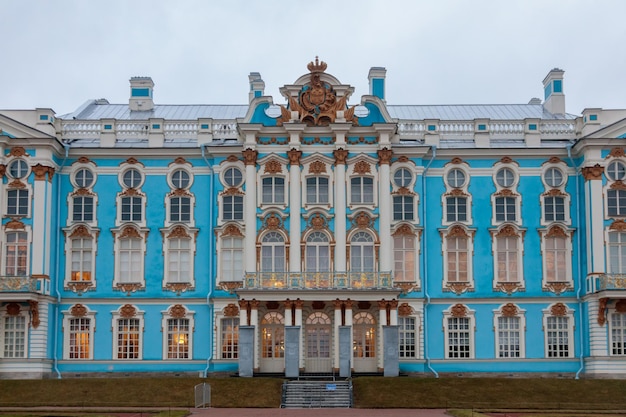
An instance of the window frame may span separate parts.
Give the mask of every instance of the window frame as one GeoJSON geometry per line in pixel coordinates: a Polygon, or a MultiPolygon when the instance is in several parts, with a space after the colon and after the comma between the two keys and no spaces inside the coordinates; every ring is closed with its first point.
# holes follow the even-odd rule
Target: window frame
{"type": "Polygon", "coordinates": [[[128,285],[138,286],[144,289],[146,284],[145,269],[146,247],[147,230],[141,229],[131,226],[126,226],[122,229],[113,229],[114,237],[115,273],[112,286],[117,287],[128,285]],[[130,271],[122,271],[122,253],[127,251],[131,254],[137,253],[139,257],[139,267],[136,274],[140,279],[125,280],[122,276],[122,272],[130,275],[134,275],[132,265],[133,260],[131,255],[129,259],[130,271]],[[131,241],[139,244],[139,247],[122,248],[122,241],[131,241]]]}
{"type": "MultiPolygon", "coordinates": [[[[544,357],[553,360],[575,358],[574,328],[575,324],[573,310],[560,303],[556,303],[543,310],[544,351],[544,357]],[[550,319],[567,319],[566,329],[556,329],[558,333],[565,333],[567,336],[567,355],[565,356],[560,355],[554,356],[549,355],[551,351],[550,344],[550,333],[551,329],[548,328],[550,319]],[[559,314],[554,314],[555,310],[559,314]]],[[[560,348],[556,350],[557,353],[563,351],[560,348]]]]}
{"type": "Polygon", "coordinates": [[[332,195],[331,191],[332,187],[331,179],[329,176],[316,174],[317,175],[307,175],[304,179],[303,200],[305,206],[319,206],[330,207],[332,204],[332,195]],[[325,185],[326,189],[324,194],[323,185],[319,183],[321,180],[327,181],[325,185]],[[314,196],[315,201],[311,201],[310,196],[314,196]],[[309,183],[314,180],[314,184],[309,183]],[[326,201],[320,201],[324,199],[325,197],[326,201]]]}
{"type": "Polygon", "coordinates": [[[495,358],[498,360],[511,360],[524,359],[526,356],[525,342],[526,324],[525,310],[521,309],[516,305],[511,303],[501,305],[497,310],[494,310],[493,323],[495,350],[495,358]],[[503,343],[502,342],[500,332],[505,331],[509,333],[515,332],[515,329],[500,329],[500,319],[517,319],[518,321],[517,335],[518,341],[518,356],[507,356],[503,354],[508,350],[502,350],[503,343]]]}
{"type": "Polygon", "coordinates": [[[265,175],[261,177],[259,187],[260,185],[260,194],[259,192],[260,206],[264,207],[269,206],[273,206],[286,207],[289,198],[288,191],[288,179],[283,175],[265,175]]]}
{"type": "Polygon", "coordinates": [[[348,240],[349,248],[349,260],[348,264],[350,272],[354,273],[369,272],[378,272],[377,251],[377,240],[375,235],[369,230],[358,230],[350,235],[348,240]],[[362,241],[356,241],[357,236],[367,236],[372,240],[362,241]],[[359,263],[360,269],[355,270],[355,259],[361,259],[359,263]],[[364,251],[365,248],[371,248],[371,256],[364,251]],[[371,259],[371,269],[362,269],[365,267],[370,267],[368,259],[371,259]],[[360,253],[356,253],[356,248],[359,248],[360,253]]]}
{"type": "Polygon", "coordinates": [[[10,314],[7,310],[8,303],[0,311],[0,358],[9,359],[26,359],[30,357],[29,346],[30,333],[29,308],[21,305],[18,314],[10,314]],[[20,318],[24,327],[7,329],[7,320],[20,318]],[[11,344],[13,355],[9,355],[7,350],[7,333],[11,330],[13,335],[11,344]],[[17,345],[17,339],[15,334],[19,332],[23,334],[22,346],[17,345]],[[14,356],[17,351],[17,347],[22,347],[19,351],[22,356],[14,356]]]}
{"type": "Polygon", "coordinates": [[[407,282],[414,283],[419,285],[419,269],[420,265],[419,260],[420,250],[419,239],[419,235],[407,227],[398,228],[392,235],[392,242],[393,246],[392,250],[393,254],[393,282],[407,282]],[[402,239],[403,242],[410,241],[414,243],[412,248],[408,248],[403,244],[402,248],[398,248],[396,245],[396,239],[402,239]],[[413,261],[413,269],[406,268],[407,263],[408,263],[406,254],[412,253],[413,261]],[[398,266],[402,266],[400,273],[402,279],[398,279],[398,266]]]}
{"type": "Polygon", "coordinates": [[[195,229],[189,229],[181,225],[177,225],[166,229],[161,230],[164,239],[163,246],[163,258],[164,262],[163,277],[163,287],[166,288],[168,284],[186,284],[190,288],[195,288],[195,282],[196,236],[198,231],[195,229]],[[174,264],[183,264],[181,257],[186,253],[188,257],[186,261],[188,280],[181,279],[181,268],[172,271],[174,264]],[[188,242],[188,248],[172,247],[173,242],[188,242]],[[178,276],[174,277],[172,273],[178,271],[178,276]]]}
{"type": "Polygon", "coordinates": [[[94,360],[95,330],[96,325],[95,318],[95,312],[92,311],[87,307],[81,304],[75,304],[69,309],[63,312],[63,327],[64,331],[63,348],[63,360],[79,361],[94,360]],[[88,329],[82,333],[86,333],[88,338],[87,357],[72,357],[72,320],[85,320],[85,319],[89,320],[88,329]],[[73,315],[75,309],[79,310],[81,315],[73,315]]]}
{"type": "Polygon", "coordinates": [[[190,361],[194,359],[194,344],[195,322],[195,312],[190,310],[185,306],[180,304],[176,304],[169,307],[166,311],[162,311],[161,325],[162,335],[162,360],[175,362],[186,361],[190,361]],[[178,344],[186,344],[186,351],[183,349],[182,353],[176,349],[170,352],[170,334],[174,341],[176,333],[180,337],[186,338],[184,342],[178,344]],[[187,328],[184,332],[177,328],[177,333],[170,327],[170,323],[176,321],[180,322],[185,321],[187,328]]]}
{"type": "Polygon", "coordinates": [[[26,277],[30,275],[31,247],[31,232],[30,228],[24,227],[20,229],[5,229],[2,248],[2,267],[3,275],[9,277],[26,277]],[[13,235],[15,234],[26,239],[23,241],[16,241],[14,245],[10,244],[14,242],[9,242],[9,235],[13,235]],[[14,253],[8,249],[11,247],[15,247],[17,256],[13,262],[9,262],[10,253],[14,253]],[[19,249],[22,245],[25,249],[19,249]],[[9,270],[10,266],[14,270],[9,270]],[[18,243],[24,243],[21,245],[18,243]]]}
{"type": "MultiPolygon", "coordinates": [[[[447,229],[441,230],[440,234],[442,238],[443,268],[443,278],[442,283],[444,290],[448,289],[458,293],[469,290],[474,288],[473,260],[474,246],[474,237],[475,231],[460,225],[454,225],[447,229]],[[466,274],[466,280],[458,280],[460,279],[450,280],[451,271],[449,266],[451,261],[454,261],[457,266],[456,270],[461,270],[458,265],[462,260],[449,259],[452,253],[465,253],[467,269],[466,274]],[[458,251],[458,244],[454,251],[450,251],[447,243],[453,239],[466,239],[467,247],[458,251]],[[461,289],[454,289],[457,287],[464,287],[461,289]]],[[[454,276],[458,276],[457,272],[454,276]]]]}
{"type": "Polygon", "coordinates": [[[373,206],[376,204],[375,177],[368,175],[354,175],[349,177],[349,191],[348,196],[350,205],[359,206],[373,206]],[[366,201],[365,197],[371,190],[371,201],[366,201]],[[364,184],[367,180],[368,184],[364,184]]]}
{"type": "MultiPolygon", "coordinates": [[[[115,361],[139,361],[143,360],[144,339],[145,327],[144,312],[133,306],[127,304],[112,313],[112,327],[113,331],[112,340],[112,359],[115,361]],[[137,357],[119,357],[120,355],[124,355],[123,349],[125,345],[120,345],[120,320],[137,321],[137,344],[136,348],[137,352],[137,357]],[[131,308],[134,310],[134,314],[131,315],[125,312],[131,308]]],[[[134,334],[129,328],[129,335],[134,334]]],[[[128,345],[130,345],[130,336],[128,345]]]]}
{"type": "Polygon", "coordinates": [[[14,188],[9,185],[6,191],[6,195],[5,212],[7,217],[31,218],[31,201],[32,195],[30,187],[28,186],[21,188],[14,188]],[[15,197],[11,195],[15,193],[15,197]]]}
{"type": "Polygon", "coordinates": [[[506,224],[495,230],[491,230],[493,262],[493,289],[503,289],[508,292],[513,290],[505,286],[512,284],[516,285],[517,289],[525,288],[523,259],[525,230],[519,229],[513,225],[506,224]],[[517,268],[511,271],[511,262],[515,261],[517,268]],[[511,248],[508,244],[515,242],[517,248],[511,248]],[[506,243],[506,248],[500,247],[500,243],[506,243]],[[510,275],[514,273],[514,276],[510,275]]]}
{"type": "Polygon", "coordinates": [[[626,312],[617,310],[616,308],[611,308],[608,312],[608,355],[614,357],[626,357],[626,312]],[[616,323],[615,317],[620,317],[619,323],[616,323]]]}
{"type": "Polygon", "coordinates": [[[236,316],[229,316],[221,315],[218,317],[219,327],[219,342],[218,347],[219,351],[218,356],[218,360],[231,361],[235,361],[239,359],[239,342],[238,338],[239,334],[238,330],[241,323],[240,318],[236,316]],[[225,325],[228,321],[233,323],[227,335],[225,331],[225,325]]]}
{"type": "Polygon", "coordinates": [[[233,225],[232,228],[225,228],[223,232],[219,234],[218,247],[218,272],[217,282],[238,282],[244,280],[245,240],[243,234],[237,226],[233,225]],[[225,247],[224,243],[231,240],[234,242],[239,242],[240,246],[225,247]],[[230,259],[226,259],[227,252],[233,255],[230,259]],[[241,272],[238,280],[236,279],[239,271],[241,272]],[[228,274],[224,273],[228,270],[228,274]]]}
{"type": "Polygon", "coordinates": [[[456,304],[443,312],[443,322],[442,322],[444,333],[444,358],[447,360],[454,360],[458,361],[475,359],[476,350],[475,341],[476,324],[475,319],[475,311],[468,308],[464,305],[460,304],[456,304]],[[467,336],[467,344],[459,345],[460,346],[467,346],[467,356],[453,356],[453,349],[450,349],[454,346],[451,341],[452,330],[458,330],[453,333],[466,333],[461,330],[466,330],[467,336]],[[460,323],[460,319],[467,320],[467,329],[461,329],[459,330],[450,328],[450,324],[453,319],[460,323]]]}
{"type": "Polygon", "coordinates": [[[418,316],[412,315],[408,316],[398,316],[398,334],[399,338],[398,349],[398,357],[400,361],[408,361],[420,359],[420,321],[418,316]],[[407,328],[407,324],[406,321],[412,321],[412,328],[407,328]],[[410,340],[411,337],[407,338],[407,334],[412,336],[412,344],[410,340]]]}

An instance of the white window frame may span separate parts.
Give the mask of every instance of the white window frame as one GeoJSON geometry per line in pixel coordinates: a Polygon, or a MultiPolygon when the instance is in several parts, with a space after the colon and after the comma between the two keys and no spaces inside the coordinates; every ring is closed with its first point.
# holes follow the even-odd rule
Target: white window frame
{"type": "Polygon", "coordinates": [[[606,254],[606,271],[610,274],[626,274],[626,231],[620,230],[614,230],[609,229],[605,230],[606,254]],[[612,260],[614,248],[619,256],[617,258],[619,265],[617,265],[617,270],[614,269],[612,260]],[[612,242],[611,240],[612,236],[622,237],[618,242],[612,242]]]}
{"type": "Polygon", "coordinates": [[[562,282],[566,282],[569,287],[573,287],[572,256],[573,247],[572,242],[572,232],[560,225],[555,225],[547,229],[539,230],[541,241],[542,267],[542,287],[546,288],[549,284],[562,282]],[[550,279],[548,272],[552,269],[558,272],[561,272],[558,267],[558,259],[550,260],[549,252],[556,253],[557,249],[552,248],[548,250],[547,245],[548,239],[557,239],[564,239],[565,247],[562,251],[564,259],[564,271],[565,279],[550,279]],[[550,266],[551,263],[555,263],[553,267],[550,266]]]}
{"type": "Polygon", "coordinates": [[[517,163],[512,162],[499,162],[494,165],[492,177],[494,186],[496,187],[496,192],[491,195],[492,213],[492,225],[500,225],[504,223],[511,223],[522,226],[521,203],[521,197],[517,191],[521,177],[517,163]],[[497,180],[499,172],[504,169],[508,169],[512,172],[513,176],[510,186],[500,185],[497,180]],[[497,212],[500,205],[496,203],[500,198],[504,198],[505,217],[499,220],[497,212]],[[510,218],[511,214],[507,209],[511,206],[507,202],[506,198],[512,198],[514,204],[513,213],[514,219],[510,218]]]}
{"type": "Polygon", "coordinates": [[[456,225],[440,232],[442,237],[443,269],[443,288],[458,284],[464,284],[467,289],[473,289],[475,285],[474,283],[473,266],[474,244],[474,231],[466,228],[460,225],[456,225]],[[449,275],[450,271],[448,265],[450,260],[449,257],[451,253],[448,248],[448,240],[458,238],[465,238],[467,242],[466,257],[467,255],[467,280],[450,280],[449,275]]]}
{"type": "Polygon", "coordinates": [[[526,310],[520,309],[517,305],[511,304],[503,304],[496,311],[494,309],[493,324],[495,347],[495,358],[499,360],[509,360],[522,359],[526,357],[525,342],[526,324],[526,320],[525,316],[526,310]],[[506,352],[501,349],[502,345],[500,335],[500,331],[505,331],[510,333],[515,331],[511,329],[500,330],[500,319],[504,319],[508,318],[514,318],[518,320],[519,329],[517,329],[519,346],[519,356],[501,356],[506,352]]]}
{"type": "Polygon", "coordinates": [[[608,319],[607,321],[609,326],[608,331],[608,344],[609,356],[620,357],[626,357],[626,312],[619,312],[614,307],[608,310],[608,319]]]}
{"type": "Polygon", "coordinates": [[[392,222],[409,222],[414,223],[417,219],[417,205],[415,196],[411,194],[392,194],[392,222]],[[400,208],[399,212],[396,209],[396,201],[401,199],[400,208]],[[410,212],[404,209],[409,208],[410,212]],[[409,204],[405,204],[408,199],[409,204]],[[411,218],[408,218],[408,214],[410,214],[411,218]]]}
{"type": "Polygon", "coordinates": [[[260,251],[259,253],[260,259],[258,259],[259,267],[259,271],[263,273],[283,273],[288,271],[288,262],[287,255],[288,239],[284,234],[277,230],[273,230],[259,236],[260,251]],[[270,235],[275,233],[278,237],[282,238],[282,242],[274,241],[268,241],[264,240],[270,235]],[[277,248],[282,248],[282,254],[277,253],[277,248]],[[266,259],[271,259],[271,266],[266,263],[266,259]],[[282,269],[278,264],[279,259],[282,264],[282,269]],[[269,258],[267,255],[269,250],[271,252],[269,258]],[[268,265],[271,268],[267,269],[268,265]]]}
{"type": "Polygon", "coordinates": [[[393,271],[393,282],[407,282],[419,284],[420,252],[420,242],[419,235],[407,225],[400,227],[392,234],[394,270],[393,271]],[[407,240],[411,240],[413,243],[413,248],[406,249],[405,247],[401,248],[396,248],[396,239],[400,239],[407,240]],[[414,264],[412,274],[403,267],[407,263],[405,254],[412,253],[413,263],[414,264]],[[396,273],[398,272],[396,268],[399,265],[403,266],[401,274],[404,279],[397,279],[396,273]],[[407,272],[410,274],[407,280],[407,272]]]}
{"type": "Polygon", "coordinates": [[[349,250],[350,254],[349,261],[349,269],[351,273],[374,272],[378,271],[376,235],[372,231],[359,229],[349,236],[349,250]],[[363,248],[368,248],[371,247],[372,253],[371,259],[372,269],[363,269],[368,267],[366,261],[369,257],[364,253],[363,248]],[[356,248],[360,248],[359,259],[361,259],[360,265],[360,269],[356,270],[355,271],[353,262],[355,262],[356,254],[356,248]],[[366,234],[371,240],[366,241],[354,241],[357,235],[366,236],[364,235],[366,234]]]}
{"type": "MultiPolygon", "coordinates": [[[[443,312],[443,324],[442,322],[444,333],[444,358],[447,360],[469,360],[475,358],[475,334],[476,330],[475,317],[475,310],[470,310],[467,306],[463,306],[465,310],[465,316],[460,316],[452,312],[459,309],[460,304],[456,304],[458,305],[452,306],[443,312]],[[449,327],[450,319],[467,319],[468,323],[468,357],[451,357],[451,345],[450,341],[451,331],[449,327]]],[[[458,333],[462,333],[460,329],[458,333]]]]}
{"type": "MultiPolygon", "coordinates": [[[[64,229],[65,235],[65,274],[64,285],[66,289],[70,283],[89,282],[94,289],[96,286],[96,280],[95,271],[96,273],[95,263],[97,251],[97,240],[98,232],[84,225],[77,225],[69,229],[64,229]],[[83,240],[91,239],[92,244],[90,256],[88,260],[83,257],[80,258],[81,264],[89,262],[91,267],[89,270],[74,271],[74,251],[73,242],[78,239],[83,240]],[[82,273],[89,272],[90,276],[89,280],[81,279],[83,278],[82,273]],[[77,280],[73,279],[74,276],[74,272],[81,272],[80,279],[77,280]]],[[[80,251],[81,253],[85,253],[87,251],[80,251]]]]}
{"type": "MultiPolygon", "coordinates": [[[[29,226],[23,226],[23,228],[17,229],[9,229],[5,227],[3,239],[2,252],[2,261],[0,265],[2,265],[2,276],[15,276],[24,277],[30,275],[30,268],[32,252],[31,241],[31,230],[29,226]],[[14,233],[24,233],[26,236],[26,241],[25,245],[26,249],[23,274],[9,273],[12,272],[18,272],[16,271],[11,271],[8,269],[10,265],[8,261],[9,247],[8,235],[14,233]]],[[[12,265],[18,268],[19,260],[20,256],[17,256],[16,263],[12,265]]]]}
{"type": "Polygon", "coordinates": [[[500,227],[499,229],[491,231],[492,239],[493,269],[493,288],[497,288],[501,284],[516,284],[521,288],[525,288],[523,260],[524,248],[524,230],[519,229],[513,225],[508,224],[500,227]],[[508,242],[510,241],[516,242],[517,247],[515,251],[507,248],[502,252],[498,246],[500,242],[508,242]],[[509,275],[512,272],[510,266],[511,260],[515,260],[517,265],[515,273],[517,279],[513,278],[509,275]],[[504,262],[504,268],[500,268],[502,262],[504,262]],[[503,260],[501,255],[505,255],[503,260]]]}
{"type": "Polygon", "coordinates": [[[444,171],[442,176],[446,190],[441,197],[441,203],[443,208],[442,213],[442,225],[447,226],[457,223],[470,226],[473,222],[472,213],[472,196],[469,192],[469,186],[471,178],[468,165],[464,162],[457,163],[456,161],[453,163],[449,163],[445,166],[444,171]],[[448,200],[452,198],[464,198],[466,203],[465,210],[465,220],[459,219],[458,204],[455,204],[455,208],[454,219],[447,219],[450,213],[448,209],[448,200]],[[460,171],[465,177],[463,184],[459,187],[454,187],[455,184],[449,183],[448,178],[449,174],[456,170],[460,171]]]}
{"type": "MultiPolygon", "coordinates": [[[[29,345],[30,327],[29,314],[30,308],[20,305],[20,310],[18,314],[14,315],[9,315],[5,305],[0,312],[0,358],[11,359],[25,359],[29,357],[29,345]],[[24,338],[22,356],[13,356],[7,355],[7,351],[5,349],[7,345],[6,337],[7,331],[6,327],[7,323],[11,318],[19,318],[24,322],[23,334],[24,338]]],[[[13,342],[11,345],[13,349],[15,349],[15,336],[13,336],[13,342]]],[[[17,333],[15,329],[11,329],[13,334],[17,333]]]]}
{"type": "Polygon", "coordinates": [[[122,305],[119,309],[112,312],[112,326],[113,332],[112,339],[112,359],[115,361],[138,361],[143,359],[144,341],[144,329],[145,324],[144,317],[144,311],[140,311],[136,306],[132,306],[136,313],[131,317],[123,317],[122,311],[126,307],[122,305]],[[137,358],[119,358],[118,355],[120,349],[119,338],[119,320],[138,320],[137,358]]]}
{"type": "Polygon", "coordinates": [[[6,216],[8,217],[31,218],[32,200],[32,190],[30,185],[26,185],[23,187],[12,187],[10,183],[6,189],[5,210],[6,216]],[[13,209],[9,201],[10,199],[9,194],[13,192],[17,193],[15,208],[13,209]],[[23,204],[24,197],[20,194],[26,194],[25,203],[23,204]],[[21,209],[25,208],[25,210],[21,209]]]}
{"type": "Polygon", "coordinates": [[[420,359],[420,320],[419,316],[413,315],[407,316],[398,316],[398,331],[399,335],[398,356],[400,361],[410,361],[420,359]],[[406,342],[407,338],[402,337],[407,334],[412,334],[413,338],[413,344],[406,342]],[[407,329],[406,327],[406,320],[412,321],[413,329],[407,329]],[[407,352],[407,347],[412,347],[414,352],[407,352]],[[401,343],[404,339],[405,343],[401,343]]]}
{"type": "Polygon", "coordinates": [[[239,336],[238,329],[241,324],[240,317],[236,316],[227,316],[223,314],[217,314],[217,323],[219,323],[218,331],[217,360],[224,361],[237,361],[239,358],[239,346],[240,348],[238,337],[239,336]],[[229,342],[225,340],[224,324],[226,320],[232,320],[233,325],[236,324],[237,328],[233,328],[228,332],[232,337],[232,341],[227,345],[223,344],[229,342]],[[234,350],[230,351],[223,349],[228,346],[232,346],[234,350]],[[230,353],[231,357],[225,357],[230,353]]]}
{"type": "Polygon", "coordinates": [[[120,166],[118,177],[118,181],[122,189],[117,195],[116,200],[117,213],[116,224],[118,226],[128,223],[132,223],[140,227],[146,227],[147,207],[147,200],[146,195],[140,190],[146,179],[146,174],[142,169],[143,167],[139,164],[131,164],[125,163],[120,166]],[[124,175],[131,169],[137,171],[140,176],[136,187],[127,187],[124,181],[124,175]],[[128,212],[130,219],[123,219],[125,212],[123,205],[124,198],[129,198],[131,204],[128,212]],[[140,220],[134,219],[136,212],[135,208],[136,204],[135,199],[139,199],[140,215],[140,220]]]}
{"type": "Polygon", "coordinates": [[[332,252],[333,247],[331,244],[331,239],[327,232],[314,230],[303,239],[305,243],[304,247],[303,266],[304,266],[303,271],[311,273],[318,272],[330,272],[333,270],[332,259],[333,259],[332,252]],[[320,248],[327,248],[327,260],[326,258],[327,267],[320,269],[320,260],[324,258],[320,255],[320,248]],[[325,241],[316,240],[312,241],[313,236],[318,234],[324,237],[325,241]],[[315,268],[309,261],[310,259],[314,260],[315,268]],[[310,258],[310,254],[314,257],[310,258]]]}
{"type": "Polygon", "coordinates": [[[332,194],[333,184],[329,175],[312,174],[304,177],[303,186],[303,201],[305,207],[312,206],[331,207],[333,199],[332,198],[333,192],[332,194]],[[327,180],[326,188],[326,194],[320,192],[320,185],[319,180],[327,180]],[[309,196],[311,195],[315,195],[315,201],[309,201],[309,196]],[[313,194],[308,193],[311,187],[315,189],[313,194]],[[309,180],[315,180],[315,184],[311,185],[309,184],[309,180]],[[323,197],[328,201],[324,202],[320,201],[321,197],[323,197]]]}
{"type": "Polygon", "coordinates": [[[77,163],[72,165],[70,175],[70,182],[74,188],[73,192],[67,195],[68,216],[67,221],[67,225],[70,226],[77,223],[82,223],[96,228],[98,216],[97,213],[98,199],[98,195],[92,191],[97,181],[97,175],[94,163],[77,163]],[[84,211],[80,220],[74,220],[74,216],[76,213],[74,209],[75,207],[74,203],[76,198],[92,198],[93,203],[92,210],[92,220],[85,220],[84,211]],[[77,174],[82,170],[89,171],[92,176],[92,180],[89,185],[79,183],[76,178],[77,174]],[[83,185],[88,185],[84,187],[83,185]]]}
{"type": "Polygon", "coordinates": [[[161,326],[162,330],[162,359],[165,361],[173,361],[177,362],[182,361],[190,361],[194,359],[194,344],[193,342],[195,330],[195,312],[190,310],[185,306],[179,304],[169,308],[168,310],[161,312],[162,316],[161,326]],[[179,330],[178,335],[180,339],[186,337],[187,349],[187,358],[181,357],[170,357],[169,346],[169,336],[171,333],[174,337],[177,333],[170,332],[169,323],[170,320],[188,320],[188,327],[186,332],[182,332],[179,330]]]}
{"type": "Polygon", "coordinates": [[[145,287],[145,264],[147,231],[130,226],[127,226],[121,229],[115,229],[113,230],[115,237],[114,242],[115,264],[115,273],[113,283],[113,287],[123,284],[140,284],[141,287],[145,287]],[[137,275],[140,279],[126,280],[121,279],[122,266],[121,263],[122,262],[121,255],[123,251],[138,252],[140,259],[137,275]],[[135,239],[139,244],[139,248],[130,248],[122,249],[122,240],[135,239]]]}
{"type": "Polygon", "coordinates": [[[544,352],[545,358],[554,360],[555,359],[566,359],[575,357],[574,328],[574,311],[567,306],[563,315],[553,315],[552,312],[554,305],[550,305],[546,310],[543,310],[543,320],[544,342],[544,352]],[[568,339],[568,352],[567,356],[549,356],[549,342],[551,337],[550,334],[551,329],[548,328],[549,318],[555,318],[559,321],[564,318],[567,319],[567,329],[564,329],[568,339]]]}
{"type": "Polygon", "coordinates": [[[217,252],[218,272],[217,282],[243,281],[244,277],[245,244],[245,240],[242,232],[237,225],[231,224],[226,226],[222,229],[217,231],[218,238],[217,243],[217,252]],[[231,239],[235,242],[239,242],[241,246],[235,247],[225,247],[224,242],[231,239]],[[235,255],[226,260],[227,253],[235,255]],[[237,277],[238,267],[241,273],[237,277]],[[225,270],[230,273],[225,274],[225,270]]]}
{"type": "Polygon", "coordinates": [[[349,178],[348,187],[348,194],[349,204],[355,206],[372,206],[376,205],[377,199],[375,195],[376,193],[376,182],[374,177],[370,175],[354,175],[349,178]],[[368,190],[369,184],[364,184],[365,180],[372,181],[371,187],[372,201],[365,201],[365,196],[368,190]],[[353,189],[358,186],[358,193],[353,193],[353,189]],[[353,180],[358,180],[360,184],[353,184],[353,180]],[[357,194],[361,197],[359,199],[353,198],[357,194]]]}
{"type": "Polygon", "coordinates": [[[191,288],[195,287],[195,266],[196,244],[196,236],[197,230],[178,225],[161,231],[164,237],[164,244],[163,248],[164,256],[164,263],[163,284],[164,288],[168,284],[188,284],[191,288]],[[174,261],[182,262],[181,259],[174,259],[175,254],[183,255],[186,251],[188,255],[188,280],[181,279],[180,274],[176,279],[172,279],[171,270],[174,261]],[[176,241],[188,241],[189,248],[172,248],[172,242],[176,241]]]}
{"type": "Polygon", "coordinates": [[[95,330],[96,325],[95,316],[95,312],[91,311],[86,306],[81,305],[85,310],[85,314],[81,316],[76,316],[72,315],[72,309],[65,311],[63,311],[63,331],[64,335],[63,342],[63,359],[74,361],[94,360],[95,330]],[[88,357],[84,358],[71,358],[71,342],[72,336],[71,321],[78,319],[89,319],[89,327],[86,333],[88,338],[88,346],[87,351],[88,357]]]}

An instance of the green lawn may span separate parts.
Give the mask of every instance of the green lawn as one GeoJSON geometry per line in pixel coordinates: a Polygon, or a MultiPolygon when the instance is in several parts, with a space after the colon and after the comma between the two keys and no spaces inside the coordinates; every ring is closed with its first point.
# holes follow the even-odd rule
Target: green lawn
{"type": "MultiPolygon", "coordinates": [[[[394,378],[372,377],[356,377],[354,381],[354,407],[359,408],[433,408],[533,410],[626,410],[626,380],[587,380],[532,378],[423,378],[402,377],[394,378]]],[[[194,385],[205,382],[211,386],[211,407],[230,407],[271,408],[280,406],[282,380],[275,378],[152,378],[122,378],[116,377],[49,380],[0,380],[0,406],[9,407],[48,406],[153,407],[194,407],[194,385]]]]}

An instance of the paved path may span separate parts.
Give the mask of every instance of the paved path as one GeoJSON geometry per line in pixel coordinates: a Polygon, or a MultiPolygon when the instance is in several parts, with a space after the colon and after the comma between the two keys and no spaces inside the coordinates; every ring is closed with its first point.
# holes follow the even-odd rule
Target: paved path
{"type": "Polygon", "coordinates": [[[192,416],[199,417],[358,417],[439,417],[450,416],[442,409],[366,409],[350,408],[352,409],[325,408],[289,409],[261,408],[208,408],[204,409],[192,409],[192,416]]]}

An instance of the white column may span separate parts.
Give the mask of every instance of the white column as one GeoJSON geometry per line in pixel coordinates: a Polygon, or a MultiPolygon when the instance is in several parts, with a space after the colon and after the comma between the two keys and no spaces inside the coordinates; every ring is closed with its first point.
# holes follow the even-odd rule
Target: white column
{"type": "Polygon", "coordinates": [[[292,320],[292,306],[294,302],[294,301],[287,299],[284,303],[284,318],[285,326],[292,326],[295,324],[292,320]]]}
{"type": "Polygon", "coordinates": [[[334,151],[335,159],[335,185],[334,189],[335,213],[335,261],[335,271],[342,273],[347,272],[346,251],[346,174],[346,161],[348,152],[342,149],[338,149],[334,151]]]}
{"type": "Polygon", "coordinates": [[[300,337],[299,343],[300,347],[299,364],[300,369],[305,369],[305,361],[304,330],[303,321],[302,308],[304,303],[301,299],[294,300],[295,310],[295,326],[300,326],[300,337]]]}
{"type": "Polygon", "coordinates": [[[393,269],[392,262],[391,218],[392,218],[390,179],[390,162],[392,155],[392,151],[386,148],[378,151],[379,159],[379,214],[380,261],[379,262],[380,272],[389,272],[393,269]]]}
{"type": "Polygon", "coordinates": [[[334,318],[333,341],[333,349],[334,353],[333,358],[333,368],[339,370],[339,328],[342,324],[342,318],[341,311],[342,301],[337,299],[333,301],[335,310],[334,311],[334,318]]]}
{"type": "MultiPolygon", "coordinates": [[[[377,340],[377,350],[376,354],[377,362],[377,367],[381,370],[384,366],[384,342],[383,337],[384,335],[383,330],[383,326],[388,325],[387,321],[386,310],[388,302],[389,301],[383,300],[378,301],[379,313],[379,320],[377,328],[378,335],[377,340]]],[[[382,247],[382,241],[381,244],[382,247]]]]}
{"type": "Polygon", "coordinates": [[[389,302],[391,307],[390,316],[390,325],[398,325],[398,302],[397,300],[393,300],[389,302]]]}
{"type": "Polygon", "coordinates": [[[300,159],[302,152],[294,148],[288,152],[290,163],[290,168],[289,172],[290,176],[290,215],[289,219],[290,231],[290,249],[289,273],[299,273],[301,270],[301,252],[300,248],[301,232],[301,218],[300,214],[301,202],[301,196],[300,159]]]}
{"type": "Polygon", "coordinates": [[[247,326],[248,324],[248,316],[247,309],[248,301],[244,300],[240,300],[239,303],[239,312],[240,326],[247,326]]]}
{"type": "Polygon", "coordinates": [[[587,270],[594,273],[603,273],[607,272],[605,267],[604,256],[605,245],[604,242],[604,204],[597,204],[604,201],[603,197],[601,175],[600,178],[591,178],[586,180],[585,189],[585,200],[589,202],[587,211],[589,217],[587,221],[589,233],[591,234],[588,247],[592,251],[587,270]]]}
{"type": "Polygon", "coordinates": [[[48,181],[48,168],[39,164],[32,169],[35,174],[35,180],[33,186],[32,213],[33,224],[32,229],[32,246],[31,269],[31,275],[42,275],[49,276],[50,242],[50,222],[52,209],[50,185],[48,181]]]}
{"type": "Polygon", "coordinates": [[[244,151],[246,188],[245,187],[244,208],[245,230],[245,273],[256,273],[256,216],[257,202],[256,165],[257,151],[249,148],[244,151]]]}
{"type": "Polygon", "coordinates": [[[253,369],[260,369],[260,353],[259,336],[260,332],[259,323],[258,309],[260,302],[257,300],[251,300],[250,303],[251,307],[250,318],[250,325],[254,327],[254,360],[253,369]]]}

